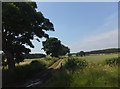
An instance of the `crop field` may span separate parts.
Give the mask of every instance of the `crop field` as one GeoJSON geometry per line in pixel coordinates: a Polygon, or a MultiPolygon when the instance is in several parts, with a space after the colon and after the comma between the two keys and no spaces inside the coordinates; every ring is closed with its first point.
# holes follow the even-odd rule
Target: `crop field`
{"type": "MultiPolygon", "coordinates": [[[[97,55],[92,55],[80,57],[81,56],[69,57],[64,57],[64,56],[60,58],[62,60],[62,64],[61,68],[56,71],[50,79],[47,79],[46,83],[41,86],[46,87],[118,87],[118,77],[119,79],[118,70],[118,65],[116,60],[118,60],[119,59],[118,54],[95,54],[97,55]],[[116,61],[113,61],[114,60],[116,61]]],[[[25,59],[24,62],[19,63],[21,64],[16,64],[16,72],[12,74],[9,71],[8,72],[6,67],[3,71],[3,83],[6,84],[10,82],[13,82],[17,80],[21,81],[25,79],[29,79],[33,77],[36,74],[47,69],[58,60],[60,59],[58,58],[39,58],[35,59],[25,59]],[[9,78],[9,82],[8,80],[9,78]]]]}
{"type": "Polygon", "coordinates": [[[83,57],[74,57],[69,59],[71,59],[78,60],[76,61],[78,65],[75,65],[75,62],[65,61],[64,65],[63,66],[59,71],[55,73],[53,77],[44,85],[47,87],[118,87],[119,83],[118,85],[118,77],[119,79],[118,70],[118,65],[114,64],[116,65],[112,64],[110,65],[106,63],[106,60],[109,60],[118,59],[118,54],[107,54],[103,55],[91,55],[83,57]],[[81,60],[86,61],[84,62],[78,62],[81,60]],[[85,62],[87,65],[84,66],[85,62]],[[79,67],[79,66],[83,66],[84,67],[79,67]],[[65,66],[67,65],[68,67],[65,66]],[[71,68],[67,68],[70,67],[71,67],[71,68]],[[71,63],[68,63],[69,62],[71,63]],[[81,64],[83,65],[80,65],[81,64]],[[73,70],[72,68],[73,67],[73,70]]]}
{"type": "Polygon", "coordinates": [[[94,54],[92,55],[81,57],[78,58],[82,58],[88,61],[89,62],[99,63],[104,62],[104,60],[111,58],[118,57],[118,54],[94,54]]]}

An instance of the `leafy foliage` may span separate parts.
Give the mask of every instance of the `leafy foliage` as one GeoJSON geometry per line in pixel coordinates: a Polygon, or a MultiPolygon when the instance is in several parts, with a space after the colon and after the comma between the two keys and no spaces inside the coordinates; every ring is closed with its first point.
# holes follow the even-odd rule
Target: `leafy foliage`
{"type": "Polygon", "coordinates": [[[107,59],[106,60],[106,64],[111,65],[109,66],[116,65],[120,65],[120,57],[115,58],[107,59]]]}
{"type": "Polygon", "coordinates": [[[68,58],[68,60],[65,65],[65,69],[66,68],[71,71],[75,71],[76,70],[85,68],[87,66],[87,62],[83,59],[73,58],[68,58]]]}
{"type": "Polygon", "coordinates": [[[63,56],[61,55],[66,55],[67,52],[69,54],[70,53],[70,49],[68,47],[61,44],[60,55],[63,56]]]}
{"type": "Polygon", "coordinates": [[[57,57],[61,55],[65,55],[65,54],[70,52],[69,48],[61,44],[61,41],[56,38],[48,38],[47,40],[43,42],[43,49],[46,53],[47,55],[51,55],[53,57],[57,57]]]}
{"type": "Polygon", "coordinates": [[[3,2],[2,5],[2,39],[3,51],[6,55],[9,68],[12,69],[14,68],[14,62],[18,62],[17,63],[21,62],[21,58],[22,60],[25,58],[21,57],[24,55],[22,54],[28,54],[31,50],[24,45],[26,45],[31,47],[34,48],[34,46],[31,41],[32,40],[36,37],[39,37],[35,40],[39,41],[39,38],[45,37],[46,38],[50,37],[44,32],[46,31],[54,31],[54,29],[53,25],[50,21],[49,19],[45,18],[41,12],[37,12],[36,10],[37,6],[35,2],[3,2]]]}
{"type": "MultiPolygon", "coordinates": [[[[44,86],[51,87],[62,87],[66,88],[70,87],[68,88],[75,87],[84,87],[82,88],[89,87],[107,87],[105,88],[112,87],[110,88],[114,87],[118,87],[119,85],[118,78],[119,80],[118,69],[119,69],[118,66],[112,66],[112,67],[108,65],[104,64],[106,65],[101,64],[101,62],[102,61],[98,61],[99,59],[103,61],[102,62],[105,62],[106,56],[107,55],[97,55],[97,58],[96,55],[91,55],[96,57],[88,58],[92,56],[85,57],[81,57],[84,58],[88,63],[88,64],[82,71],[79,67],[77,70],[74,70],[75,66],[74,68],[71,66],[67,67],[67,68],[65,67],[67,62],[68,62],[67,60],[64,67],[63,67],[56,73],[54,75],[48,82],[49,83],[44,86]],[[74,69],[72,73],[70,68],[74,69]],[[103,59],[102,56],[105,56],[103,59]],[[92,59],[94,61],[91,61],[92,59]],[[88,61],[89,59],[90,61],[88,61]]],[[[108,54],[107,57],[113,59],[111,58],[115,57],[117,57],[115,56],[119,54],[113,55],[115,54],[108,54]]],[[[80,60],[78,57],[73,57],[75,58],[70,58],[68,59],[80,60]]],[[[71,60],[72,62],[68,64],[76,65],[76,63],[72,60],[71,60]]]]}

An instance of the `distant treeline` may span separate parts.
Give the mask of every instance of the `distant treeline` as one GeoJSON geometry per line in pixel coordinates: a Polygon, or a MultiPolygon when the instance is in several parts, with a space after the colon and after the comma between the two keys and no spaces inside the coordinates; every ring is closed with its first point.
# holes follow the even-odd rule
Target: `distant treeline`
{"type": "Polygon", "coordinates": [[[120,52],[120,48],[113,48],[109,49],[97,50],[86,52],[84,53],[89,54],[104,54],[115,53],[119,53],[120,52]]]}
{"type": "MultiPolygon", "coordinates": [[[[108,49],[96,50],[84,52],[86,54],[84,55],[95,54],[105,54],[116,53],[120,53],[120,48],[112,48],[108,49]]],[[[70,55],[74,55],[75,56],[76,55],[77,57],[77,54],[81,53],[79,52],[75,53],[70,53],[70,55]]]]}
{"type": "Polygon", "coordinates": [[[26,54],[24,55],[23,55],[25,59],[29,59],[38,58],[42,58],[47,56],[44,54],[26,54]]]}

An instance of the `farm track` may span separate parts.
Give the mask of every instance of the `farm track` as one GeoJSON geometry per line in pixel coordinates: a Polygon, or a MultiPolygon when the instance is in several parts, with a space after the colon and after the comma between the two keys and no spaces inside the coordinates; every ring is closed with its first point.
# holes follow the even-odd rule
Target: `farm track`
{"type": "Polygon", "coordinates": [[[13,83],[6,86],[4,87],[42,87],[44,84],[45,83],[47,82],[49,78],[51,78],[55,71],[56,71],[61,67],[62,59],[59,60],[51,65],[52,66],[48,67],[48,69],[43,71],[43,72],[38,73],[34,76],[36,77],[34,77],[29,80],[23,81],[25,82],[17,83],[13,83]]]}
{"type": "Polygon", "coordinates": [[[47,81],[48,81],[49,78],[51,78],[54,72],[61,67],[62,60],[61,59],[59,60],[49,67],[47,70],[40,74],[37,74],[37,78],[31,81],[33,82],[30,83],[25,85],[24,87],[42,87],[43,84],[47,81]]]}

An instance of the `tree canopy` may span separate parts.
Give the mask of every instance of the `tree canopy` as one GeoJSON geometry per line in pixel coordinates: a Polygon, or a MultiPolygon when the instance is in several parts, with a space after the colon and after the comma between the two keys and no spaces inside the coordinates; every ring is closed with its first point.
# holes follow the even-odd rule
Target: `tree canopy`
{"type": "Polygon", "coordinates": [[[66,46],[62,44],[61,45],[60,55],[63,56],[61,55],[66,55],[68,53],[69,54],[70,53],[70,49],[66,46]]]}
{"type": "Polygon", "coordinates": [[[46,53],[47,55],[51,55],[53,57],[57,57],[63,55],[64,55],[70,52],[70,49],[62,44],[61,45],[61,41],[56,38],[48,38],[47,40],[43,42],[43,49],[46,53]]]}
{"type": "Polygon", "coordinates": [[[85,56],[85,52],[83,51],[81,51],[77,53],[76,56],[85,56]]]}
{"type": "Polygon", "coordinates": [[[53,25],[50,21],[49,19],[45,18],[41,12],[39,12],[36,10],[37,6],[35,2],[3,2],[2,5],[2,45],[3,45],[2,49],[5,54],[7,58],[8,68],[10,69],[14,69],[15,65],[15,61],[19,62],[23,60],[20,59],[24,59],[22,57],[23,54],[28,53],[31,51],[30,49],[25,46],[26,45],[31,47],[34,48],[34,46],[31,41],[32,40],[34,40],[36,38],[37,41],[40,42],[39,38],[46,37],[44,38],[49,38],[49,35],[44,32],[47,31],[54,31],[54,29],[53,25]]]}

